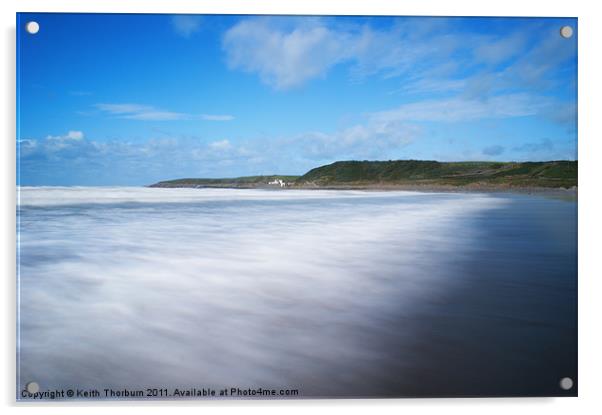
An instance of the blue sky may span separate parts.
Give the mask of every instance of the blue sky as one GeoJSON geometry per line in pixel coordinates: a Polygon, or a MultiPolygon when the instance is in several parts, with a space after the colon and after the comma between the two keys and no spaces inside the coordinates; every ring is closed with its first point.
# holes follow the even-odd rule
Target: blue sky
{"type": "Polygon", "coordinates": [[[302,174],[313,167],[339,160],[424,159],[446,161],[475,160],[537,160],[576,159],[577,19],[541,18],[320,17],[63,14],[18,14],[18,179],[22,185],[141,185],[181,177],[231,177],[262,174],[302,174]],[[39,22],[41,31],[32,36],[25,31],[25,23],[32,20],[39,22]],[[558,34],[561,26],[572,25],[575,35],[567,40],[558,34]]]}

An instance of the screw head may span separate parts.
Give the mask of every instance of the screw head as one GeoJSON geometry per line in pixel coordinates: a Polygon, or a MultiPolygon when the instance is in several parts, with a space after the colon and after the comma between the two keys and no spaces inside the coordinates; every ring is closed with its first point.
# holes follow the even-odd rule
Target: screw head
{"type": "Polygon", "coordinates": [[[564,26],[560,29],[560,33],[562,37],[567,39],[572,37],[573,33],[573,30],[571,26],[564,26]]]}
{"type": "Polygon", "coordinates": [[[38,33],[40,28],[39,24],[35,21],[31,21],[27,23],[25,27],[27,32],[30,34],[34,34],[38,33]]]}
{"type": "Polygon", "coordinates": [[[40,388],[37,382],[30,382],[26,384],[26,389],[29,393],[33,394],[38,392],[40,388]]]}
{"type": "Polygon", "coordinates": [[[573,380],[569,377],[564,377],[566,378],[562,378],[559,383],[561,388],[564,390],[568,390],[572,389],[573,385],[573,380]]]}

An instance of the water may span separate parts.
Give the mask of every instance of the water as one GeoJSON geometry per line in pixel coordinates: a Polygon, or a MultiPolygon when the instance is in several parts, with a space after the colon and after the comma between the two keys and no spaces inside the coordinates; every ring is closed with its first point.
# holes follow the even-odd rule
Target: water
{"type": "Polygon", "coordinates": [[[20,188],[20,289],[18,391],[34,379],[43,390],[53,388],[258,388],[297,388],[302,396],[424,396],[575,395],[576,389],[566,392],[557,387],[560,379],[569,375],[576,381],[576,287],[577,281],[576,202],[535,196],[502,194],[338,191],[112,188],[20,188]]]}

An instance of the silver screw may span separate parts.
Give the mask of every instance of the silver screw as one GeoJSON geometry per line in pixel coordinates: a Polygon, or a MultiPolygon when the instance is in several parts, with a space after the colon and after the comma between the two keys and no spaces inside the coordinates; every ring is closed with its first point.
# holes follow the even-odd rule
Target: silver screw
{"type": "Polygon", "coordinates": [[[32,394],[37,393],[39,390],[39,386],[37,382],[29,382],[26,386],[27,393],[28,392],[32,394]]]}
{"type": "Polygon", "coordinates": [[[573,29],[572,27],[567,25],[562,27],[561,26],[560,33],[562,37],[567,39],[572,37],[573,33],[573,29]]]}
{"type": "Polygon", "coordinates": [[[40,28],[39,24],[35,21],[31,21],[27,23],[25,27],[27,32],[30,34],[37,34],[40,28]]]}
{"type": "Polygon", "coordinates": [[[564,390],[570,390],[573,386],[573,380],[569,377],[565,377],[560,380],[560,387],[564,390]]]}

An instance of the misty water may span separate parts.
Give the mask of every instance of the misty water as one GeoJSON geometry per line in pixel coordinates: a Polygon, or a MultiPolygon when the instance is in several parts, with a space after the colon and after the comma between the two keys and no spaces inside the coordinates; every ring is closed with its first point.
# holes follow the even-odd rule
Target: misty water
{"type": "Polygon", "coordinates": [[[573,395],[558,388],[559,379],[568,375],[576,380],[576,305],[577,265],[576,202],[537,195],[506,194],[271,190],[120,188],[20,188],[19,232],[19,311],[18,390],[31,381],[39,382],[41,390],[66,387],[89,388],[297,388],[301,397],[326,396],[573,395]]]}

